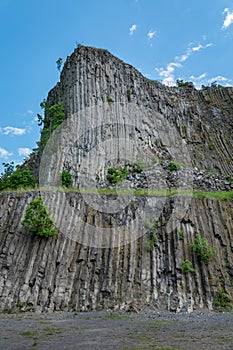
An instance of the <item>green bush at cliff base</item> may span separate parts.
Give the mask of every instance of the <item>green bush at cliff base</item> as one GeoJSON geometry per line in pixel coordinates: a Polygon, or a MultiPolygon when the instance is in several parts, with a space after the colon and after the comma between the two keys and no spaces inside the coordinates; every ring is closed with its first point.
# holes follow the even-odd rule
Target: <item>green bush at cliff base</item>
{"type": "Polygon", "coordinates": [[[232,301],[228,294],[223,290],[219,291],[221,292],[218,292],[215,298],[213,305],[214,308],[219,310],[224,309],[232,309],[232,301]]]}
{"type": "Polygon", "coordinates": [[[0,179],[0,191],[11,189],[14,190],[21,188],[34,188],[36,184],[36,182],[34,176],[29,168],[20,166],[20,165],[15,166],[13,161],[12,163],[3,163],[4,168],[4,172],[1,174],[0,179]]]}
{"type": "Polygon", "coordinates": [[[50,237],[57,236],[58,233],[55,227],[54,221],[50,218],[46,208],[43,204],[43,201],[41,196],[39,196],[38,199],[31,201],[29,205],[26,210],[25,216],[23,221],[21,222],[26,231],[27,231],[34,234],[45,237],[50,237]]]}

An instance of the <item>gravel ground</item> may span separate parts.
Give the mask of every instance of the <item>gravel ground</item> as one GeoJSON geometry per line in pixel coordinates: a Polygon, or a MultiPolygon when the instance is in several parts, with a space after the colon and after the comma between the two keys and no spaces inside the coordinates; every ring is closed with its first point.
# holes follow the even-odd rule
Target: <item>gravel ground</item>
{"type": "Polygon", "coordinates": [[[122,350],[133,349],[161,349],[159,350],[179,349],[190,350],[192,349],[203,350],[233,349],[233,312],[220,313],[212,312],[197,312],[190,314],[182,313],[176,314],[165,312],[129,313],[92,312],[84,313],[65,313],[41,314],[31,313],[9,314],[0,314],[0,350],[7,350],[13,349],[22,350],[32,349],[39,350],[58,350],[62,349],[79,350],[95,350],[118,349],[122,350]]]}

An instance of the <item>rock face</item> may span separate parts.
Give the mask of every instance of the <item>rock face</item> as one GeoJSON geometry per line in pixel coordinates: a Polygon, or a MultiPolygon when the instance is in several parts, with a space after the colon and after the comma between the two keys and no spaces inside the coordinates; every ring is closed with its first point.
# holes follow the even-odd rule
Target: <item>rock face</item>
{"type": "Polygon", "coordinates": [[[49,92],[47,102],[49,107],[59,102],[63,104],[67,119],[52,135],[43,153],[31,165],[42,187],[59,186],[61,172],[65,169],[71,173],[74,186],[81,191],[39,190],[21,194],[11,193],[0,195],[0,309],[5,310],[21,306],[50,311],[68,309],[78,310],[101,309],[139,309],[145,305],[176,311],[205,307],[211,309],[223,294],[230,301],[233,297],[233,202],[229,201],[191,198],[190,191],[194,189],[206,191],[232,191],[233,153],[232,139],[233,123],[233,88],[210,88],[200,91],[190,88],[169,88],[145,78],[135,69],[104,50],[80,46],[66,60],[59,83],[49,92]],[[28,204],[40,194],[48,205],[60,233],[57,238],[36,237],[24,231],[21,222],[28,204]],[[194,243],[196,233],[200,233],[216,251],[208,263],[204,263],[189,245],[194,243]],[[124,181],[116,186],[109,186],[106,176],[109,167],[127,168],[128,172],[124,181]],[[130,192],[140,187],[148,191],[148,196],[130,192]],[[177,190],[186,195],[171,196],[171,190],[177,190]],[[194,267],[185,271],[184,264],[187,260],[194,267]],[[111,193],[106,193],[106,186],[110,187],[111,193]]]}

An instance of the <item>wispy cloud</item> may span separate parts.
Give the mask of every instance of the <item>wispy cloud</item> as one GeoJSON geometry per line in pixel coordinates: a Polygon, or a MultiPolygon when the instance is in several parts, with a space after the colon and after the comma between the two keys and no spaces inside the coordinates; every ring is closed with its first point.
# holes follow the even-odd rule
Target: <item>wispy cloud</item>
{"type": "Polygon", "coordinates": [[[191,75],[189,78],[196,81],[199,81],[205,78],[206,77],[206,73],[204,73],[200,75],[196,77],[197,76],[191,75]]]}
{"type": "Polygon", "coordinates": [[[175,80],[175,70],[182,67],[184,62],[189,58],[191,54],[207,48],[213,45],[212,43],[209,43],[205,45],[198,44],[197,46],[188,47],[185,53],[181,55],[175,57],[174,61],[167,64],[166,68],[156,68],[154,69],[158,72],[159,76],[163,78],[162,83],[166,85],[172,86],[176,85],[175,80]]]}
{"type": "Polygon", "coordinates": [[[223,12],[224,16],[225,14],[225,19],[223,24],[221,28],[222,30],[223,28],[223,30],[228,28],[229,26],[233,24],[233,10],[232,12],[229,8],[225,8],[223,12]]]}
{"type": "Polygon", "coordinates": [[[230,85],[231,85],[232,81],[232,80],[226,77],[219,75],[214,77],[213,77],[209,79],[208,78],[208,83],[210,83],[210,84],[214,82],[215,82],[219,83],[218,82],[224,83],[225,86],[230,85]]]}
{"type": "Polygon", "coordinates": [[[182,65],[178,62],[171,62],[166,66],[165,70],[164,68],[156,68],[157,73],[158,71],[159,76],[163,78],[163,84],[168,85],[170,86],[175,85],[174,76],[174,72],[176,68],[180,68],[182,65]]]}
{"type": "Polygon", "coordinates": [[[19,156],[28,156],[31,152],[32,151],[28,148],[27,147],[23,148],[18,148],[18,152],[19,156]]]}
{"type": "Polygon", "coordinates": [[[150,30],[147,34],[147,35],[149,39],[149,40],[153,39],[153,38],[156,33],[156,31],[154,31],[150,30]]]}
{"type": "Polygon", "coordinates": [[[0,128],[0,133],[4,134],[5,135],[13,135],[18,136],[22,135],[26,133],[26,129],[13,127],[11,126],[6,126],[8,127],[0,128]]]}
{"type": "Polygon", "coordinates": [[[202,85],[206,86],[211,85],[211,84],[216,82],[218,84],[225,86],[232,86],[232,80],[226,77],[219,75],[208,79],[207,77],[207,73],[204,73],[198,76],[191,75],[189,78],[190,78],[190,80],[194,82],[196,88],[198,89],[202,87],[202,85]]]}
{"type": "Polygon", "coordinates": [[[6,159],[10,156],[12,156],[12,153],[11,153],[3,148],[1,146],[0,149],[0,158],[6,159]]]}
{"type": "Polygon", "coordinates": [[[192,48],[192,51],[196,52],[201,50],[204,49],[205,49],[212,46],[214,44],[210,43],[207,43],[209,44],[203,45],[199,44],[198,46],[192,48]]]}
{"type": "Polygon", "coordinates": [[[133,35],[137,28],[137,26],[138,25],[134,24],[130,27],[130,31],[129,29],[130,33],[130,35],[133,35]]]}

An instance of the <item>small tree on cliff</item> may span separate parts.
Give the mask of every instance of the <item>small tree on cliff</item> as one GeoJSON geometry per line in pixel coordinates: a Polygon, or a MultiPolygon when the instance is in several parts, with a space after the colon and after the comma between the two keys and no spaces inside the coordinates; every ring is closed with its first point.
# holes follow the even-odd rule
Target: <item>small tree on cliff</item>
{"type": "Polygon", "coordinates": [[[59,57],[56,62],[58,71],[60,72],[61,70],[61,66],[62,68],[63,61],[61,57],[59,57]]]}
{"type": "Polygon", "coordinates": [[[27,207],[24,219],[22,222],[22,224],[26,231],[30,232],[37,235],[45,237],[50,237],[57,236],[58,233],[55,227],[54,221],[51,219],[48,213],[47,208],[43,205],[43,201],[41,196],[39,196],[38,199],[31,201],[28,207],[27,207]]]}

